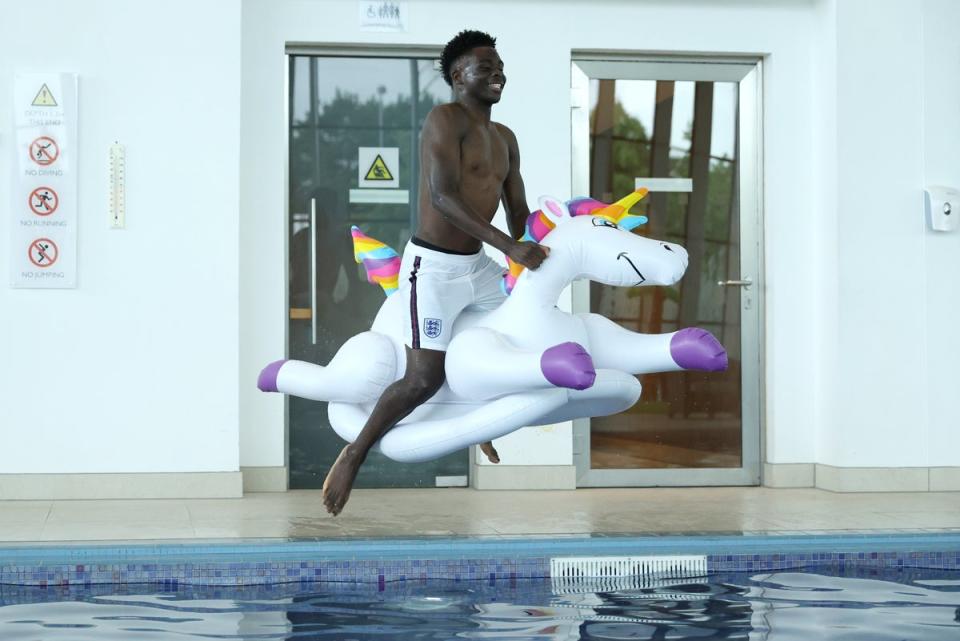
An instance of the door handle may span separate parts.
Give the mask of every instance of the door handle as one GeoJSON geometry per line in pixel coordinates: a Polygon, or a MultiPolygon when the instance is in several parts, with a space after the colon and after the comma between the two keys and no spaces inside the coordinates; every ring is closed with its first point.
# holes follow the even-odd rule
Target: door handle
{"type": "Polygon", "coordinates": [[[310,224],[310,285],[311,319],[312,344],[316,345],[317,341],[317,295],[316,290],[317,252],[316,200],[312,197],[311,201],[310,224]]]}
{"type": "Polygon", "coordinates": [[[742,287],[745,289],[749,288],[753,283],[752,279],[750,277],[746,277],[741,280],[732,280],[718,281],[718,286],[726,287],[729,286],[735,286],[742,287]]]}

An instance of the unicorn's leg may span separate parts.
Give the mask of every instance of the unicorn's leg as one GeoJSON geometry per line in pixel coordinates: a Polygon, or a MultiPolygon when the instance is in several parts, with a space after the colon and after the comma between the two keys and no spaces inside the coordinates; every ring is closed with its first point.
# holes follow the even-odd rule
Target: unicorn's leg
{"type": "Polygon", "coordinates": [[[447,354],[446,369],[448,386],[459,396],[473,400],[486,400],[521,391],[555,388],[586,389],[593,384],[595,373],[590,354],[578,343],[562,343],[541,351],[522,350],[515,347],[500,333],[488,328],[470,328],[459,333],[451,343],[447,354]]]}
{"type": "MultiPolygon", "coordinates": [[[[569,390],[555,388],[511,394],[477,406],[472,410],[446,418],[401,423],[380,438],[379,448],[387,457],[400,462],[417,462],[431,460],[482,442],[488,442],[527,425],[538,424],[540,417],[556,410],[566,402],[569,390]]],[[[357,404],[329,403],[329,421],[342,436],[358,434],[368,417],[368,410],[357,404]]]]}
{"type": "Polygon", "coordinates": [[[643,334],[630,331],[602,316],[593,313],[576,315],[583,321],[588,333],[592,355],[597,367],[616,369],[635,374],[688,370],[715,371],[725,370],[727,366],[727,355],[722,345],[708,331],[697,328],[688,328],[665,334],[643,334]]]}
{"type": "Polygon", "coordinates": [[[395,349],[391,340],[382,334],[368,331],[354,336],[345,343],[327,366],[294,360],[277,361],[266,366],[259,375],[258,386],[262,391],[279,392],[317,401],[333,401],[359,403],[376,400],[385,388],[398,377],[395,349]]]}
{"type": "Polygon", "coordinates": [[[594,385],[586,390],[569,390],[567,402],[544,415],[530,425],[545,425],[580,418],[612,415],[626,410],[631,407],[640,399],[641,385],[635,376],[622,371],[609,369],[598,369],[594,385]]]}

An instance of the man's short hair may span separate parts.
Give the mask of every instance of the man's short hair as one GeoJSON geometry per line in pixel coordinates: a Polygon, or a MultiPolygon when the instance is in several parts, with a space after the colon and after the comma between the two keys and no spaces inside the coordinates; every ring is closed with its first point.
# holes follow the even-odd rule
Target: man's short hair
{"type": "Polygon", "coordinates": [[[468,53],[476,47],[495,47],[497,39],[484,32],[473,30],[463,30],[448,42],[444,48],[440,58],[443,77],[447,84],[452,86],[452,79],[451,72],[458,58],[468,53]]]}

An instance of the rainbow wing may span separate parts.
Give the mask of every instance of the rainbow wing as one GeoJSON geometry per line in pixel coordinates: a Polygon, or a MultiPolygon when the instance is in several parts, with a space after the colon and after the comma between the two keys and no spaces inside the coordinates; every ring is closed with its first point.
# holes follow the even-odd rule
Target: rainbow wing
{"type": "Polygon", "coordinates": [[[365,235],[357,226],[352,226],[351,231],[353,242],[355,262],[363,264],[367,274],[367,282],[379,284],[388,297],[398,289],[398,277],[401,261],[400,257],[396,251],[380,241],[365,235]]]}

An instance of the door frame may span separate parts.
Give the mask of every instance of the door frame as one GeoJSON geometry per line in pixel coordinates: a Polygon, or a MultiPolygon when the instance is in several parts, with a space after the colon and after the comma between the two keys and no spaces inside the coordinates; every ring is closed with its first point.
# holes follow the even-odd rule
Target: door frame
{"type": "MultiPolygon", "coordinates": [[[[737,468],[597,469],[590,469],[590,418],[573,420],[573,455],[578,487],[628,487],[735,485],[759,485],[762,480],[761,456],[765,449],[765,367],[763,229],[763,58],[758,55],[719,55],[713,56],[650,54],[603,51],[573,51],[571,65],[571,194],[588,194],[590,189],[589,82],[590,78],[731,82],[739,82],[738,125],[739,130],[740,274],[752,276],[753,284],[749,289],[740,289],[741,339],[742,466],[737,468]]],[[[590,312],[589,282],[578,281],[571,284],[572,308],[575,313],[590,312]]]]}
{"type": "MultiPolygon", "coordinates": [[[[290,222],[293,214],[290,204],[290,174],[291,87],[290,66],[291,58],[295,56],[311,56],[345,58],[409,58],[432,59],[437,70],[444,45],[347,43],[317,43],[298,41],[286,41],[283,59],[283,116],[284,138],[283,176],[284,246],[284,308],[283,312],[284,342],[284,353],[290,357],[290,293],[288,284],[290,280],[290,222]]],[[[284,395],[284,467],[289,488],[291,468],[290,461],[290,437],[291,417],[289,396],[284,395]]],[[[472,483],[473,463],[476,459],[477,446],[471,446],[466,453],[466,487],[472,483]]],[[[437,477],[447,479],[451,487],[461,486],[459,477],[437,477]]]]}

